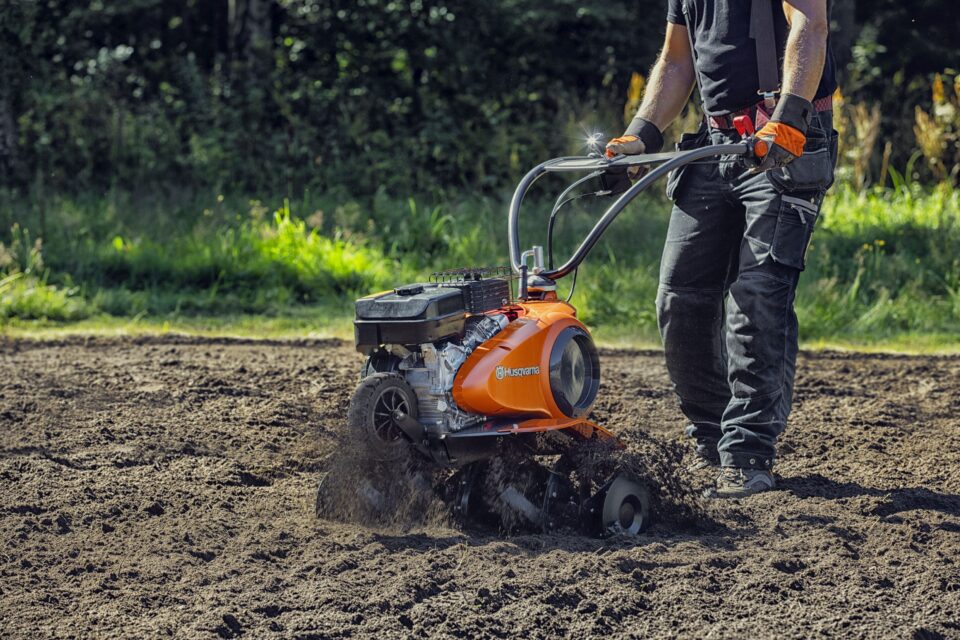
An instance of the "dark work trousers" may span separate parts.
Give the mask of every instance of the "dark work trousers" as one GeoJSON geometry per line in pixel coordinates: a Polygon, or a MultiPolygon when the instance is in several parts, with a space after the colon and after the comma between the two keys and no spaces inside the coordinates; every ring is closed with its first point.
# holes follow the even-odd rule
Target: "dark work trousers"
{"type": "MultiPolygon", "coordinates": [[[[671,174],[666,191],[674,202],[662,258],[657,305],[659,327],[664,345],[668,371],[680,401],[681,410],[692,424],[687,431],[704,455],[719,459],[722,466],[756,469],[773,467],[776,439],[784,430],[791,407],[799,331],[794,310],[795,291],[825,192],[832,183],[836,154],[836,139],[830,112],[822,112],[812,120],[804,155],[784,168],[758,174],[750,173],[738,159],[726,158],[719,162],[689,165],[671,174]]],[[[740,141],[737,132],[730,130],[703,131],[683,136],[679,149],[740,141]]]]}

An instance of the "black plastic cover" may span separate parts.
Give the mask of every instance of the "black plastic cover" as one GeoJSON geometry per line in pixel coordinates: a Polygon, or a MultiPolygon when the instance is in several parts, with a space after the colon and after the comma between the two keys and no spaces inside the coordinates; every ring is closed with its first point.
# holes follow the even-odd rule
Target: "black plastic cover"
{"type": "Polygon", "coordinates": [[[462,292],[457,288],[426,284],[400,286],[392,292],[377,294],[356,301],[356,318],[364,320],[397,320],[432,319],[452,313],[465,313],[462,292]]]}
{"type": "Polygon", "coordinates": [[[442,339],[462,336],[467,310],[462,292],[459,288],[427,283],[419,283],[357,300],[356,305],[355,335],[357,350],[367,353],[383,344],[415,345],[435,342],[442,339]]]}

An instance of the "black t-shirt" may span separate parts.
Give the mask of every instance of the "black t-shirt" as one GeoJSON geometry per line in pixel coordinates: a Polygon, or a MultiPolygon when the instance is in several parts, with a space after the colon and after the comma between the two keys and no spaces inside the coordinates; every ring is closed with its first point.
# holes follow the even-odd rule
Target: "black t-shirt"
{"type": "MultiPolygon", "coordinates": [[[[757,93],[759,86],[755,45],[749,34],[752,0],[668,0],[667,22],[686,25],[683,2],[691,13],[696,64],[702,86],[703,98],[707,112],[711,115],[723,115],[752,106],[762,99],[757,93]]],[[[779,59],[778,67],[782,81],[783,58],[788,27],[780,0],[771,0],[774,6],[773,11],[779,59]]],[[[836,88],[835,63],[828,38],[826,60],[820,84],[815,99],[831,95],[836,88]]]]}

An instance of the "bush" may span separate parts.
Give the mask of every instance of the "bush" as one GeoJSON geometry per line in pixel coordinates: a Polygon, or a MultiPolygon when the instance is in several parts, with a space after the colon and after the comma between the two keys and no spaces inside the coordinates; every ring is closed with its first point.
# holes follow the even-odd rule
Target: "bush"
{"type": "Polygon", "coordinates": [[[87,317],[92,309],[82,298],[76,296],[77,288],[63,288],[47,284],[48,272],[44,269],[41,240],[31,241],[30,233],[15,226],[11,231],[12,240],[9,247],[0,242],[0,323],[10,319],[69,321],[87,317]]]}

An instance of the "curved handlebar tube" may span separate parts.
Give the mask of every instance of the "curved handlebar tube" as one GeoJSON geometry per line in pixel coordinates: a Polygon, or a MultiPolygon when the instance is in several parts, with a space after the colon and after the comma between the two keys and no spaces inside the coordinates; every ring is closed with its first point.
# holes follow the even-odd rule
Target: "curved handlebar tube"
{"type": "Polygon", "coordinates": [[[547,173],[595,171],[621,165],[642,165],[663,162],[634,184],[607,209],[567,262],[558,268],[543,271],[538,275],[553,280],[566,276],[579,266],[610,225],[626,206],[639,194],[660,178],[676,168],[707,158],[724,155],[748,155],[752,153],[752,145],[746,142],[736,144],[714,145],[682,152],[620,157],[611,161],[586,157],[566,157],[549,160],[538,165],[524,176],[514,193],[510,205],[508,227],[510,258],[513,272],[521,274],[519,227],[519,210],[526,192],[535,181],[547,173]]]}

